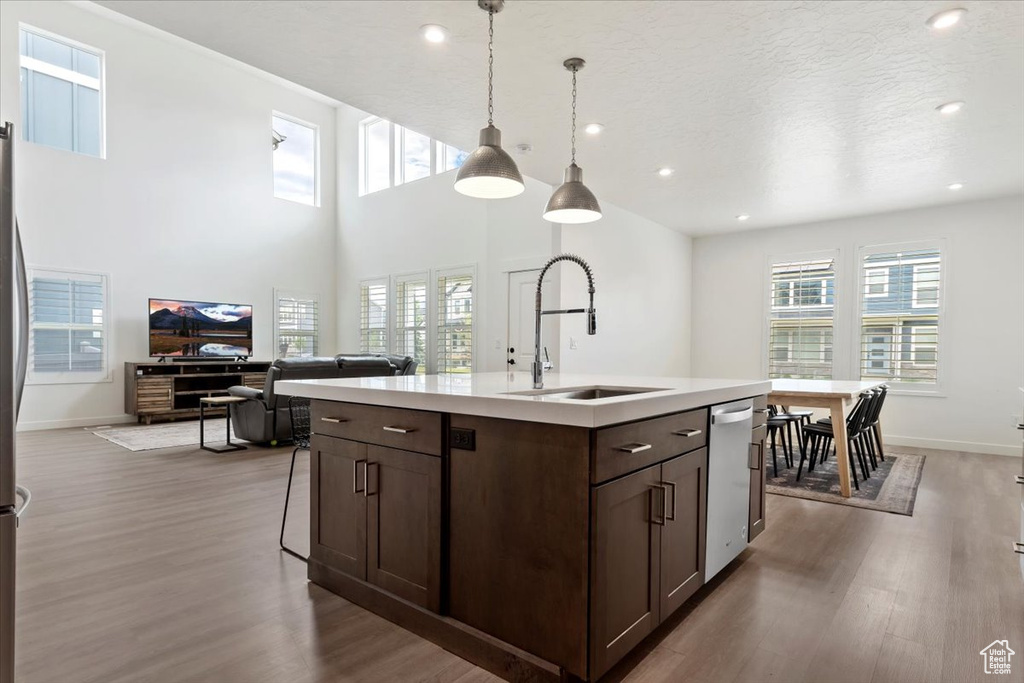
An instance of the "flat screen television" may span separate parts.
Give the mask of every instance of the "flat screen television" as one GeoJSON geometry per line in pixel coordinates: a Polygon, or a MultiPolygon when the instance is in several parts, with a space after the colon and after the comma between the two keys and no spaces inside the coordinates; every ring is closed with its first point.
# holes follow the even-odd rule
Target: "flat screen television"
{"type": "Polygon", "coordinates": [[[165,356],[202,358],[252,356],[252,306],[248,305],[179,300],[151,299],[149,301],[149,338],[150,356],[159,357],[165,356]]]}

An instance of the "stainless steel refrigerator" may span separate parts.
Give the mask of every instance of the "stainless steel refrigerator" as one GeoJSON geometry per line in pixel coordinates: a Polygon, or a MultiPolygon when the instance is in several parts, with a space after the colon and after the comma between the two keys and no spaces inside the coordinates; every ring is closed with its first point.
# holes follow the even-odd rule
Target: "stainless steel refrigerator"
{"type": "Polygon", "coordinates": [[[8,122],[0,130],[0,683],[13,683],[14,675],[16,532],[19,518],[30,501],[30,493],[15,483],[15,430],[27,366],[28,330],[27,322],[28,306],[27,278],[14,209],[13,171],[14,157],[14,125],[8,122]]]}

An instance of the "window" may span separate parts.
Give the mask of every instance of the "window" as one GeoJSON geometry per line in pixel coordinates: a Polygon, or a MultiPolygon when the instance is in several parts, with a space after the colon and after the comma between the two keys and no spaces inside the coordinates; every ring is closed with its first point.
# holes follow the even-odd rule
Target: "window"
{"type": "Polygon", "coordinates": [[[363,195],[391,187],[391,162],[390,158],[391,140],[391,123],[375,116],[363,121],[360,125],[360,185],[359,194],[363,195]]]}
{"type": "Polygon", "coordinates": [[[863,250],[861,263],[864,285],[861,306],[860,376],[865,379],[880,379],[911,384],[937,384],[938,378],[941,256],[940,249],[931,247],[894,251],[887,248],[863,250]],[[887,275],[888,289],[885,297],[872,297],[868,285],[869,274],[884,268],[887,275]]]}
{"type": "Polygon", "coordinates": [[[472,322],[473,288],[473,273],[463,270],[438,274],[437,281],[438,322],[437,332],[436,372],[440,374],[472,372],[473,350],[473,326],[472,322]]]}
{"type": "Polygon", "coordinates": [[[428,332],[427,327],[428,315],[427,284],[428,273],[421,273],[414,275],[396,277],[394,286],[396,319],[394,352],[399,355],[411,356],[417,360],[417,374],[425,374],[427,369],[427,342],[428,332]]]}
{"type": "Polygon", "coordinates": [[[774,263],[771,267],[771,293],[768,340],[769,378],[800,378],[831,379],[833,368],[833,320],[835,297],[835,259],[823,259],[774,263]]]}
{"type": "Polygon", "coordinates": [[[400,185],[458,168],[462,165],[469,153],[376,116],[370,116],[359,123],[359,196],[400,185]]]}
{"type": "Polygon", "coordinates": [[[889,268],[875,268],[865,270],[864,287],[863,291],[866,298],[876,298],[889,296],[889,268]]]}
{"type": "Polygon", "coordinates": [[[436,162],[436,173],[442,173],[460,168],[467,157],[469,153],[450,145],[437,141],[435,154],[436,162]]]}
{"type": "Polygon", "coordinates": [[[307,356],[314,356],[318,355],[319,313],[318,295],[294,293],[275,290],[276,311],[275,328],[275,337],[278,357],[283,358],[307,356]]]}
{"type": "Polygon", "coordinates": [[[104,156],[103,123],[103,56],[102,52],[67,39],[35,29],[23,27],[19,30],[22,131],[24,141],[98,157],[104,156]]]}
{"type": "Polygon", "coordinates": [[[274,197],[313,206],[318,206],[318,162],[319,132],[317,126],[303,122],[280,113],[274,113],[272,119],[274,197]]]}
{"type": "Polygon", "coordinates": [[[411,182],[429,176],[431,171],[431,138],[397,125],[394,128],[396,157],[395,158],[395,185],[411,182]]]}
{"type": "Polygon", "coordinates": [[[388,339],[388,283],[386,279],[362,282],[360,286],[360,352],[365,353],[387,353],[389,348],[388,339]]]}
{"type": "Polygon", "coordinates": [[[103,275],[54,270],[33,269],[29,274],[30,318],[29,381],[36,384],[97,382],[109,380],[107,357],[107,277],[103,275]]]}

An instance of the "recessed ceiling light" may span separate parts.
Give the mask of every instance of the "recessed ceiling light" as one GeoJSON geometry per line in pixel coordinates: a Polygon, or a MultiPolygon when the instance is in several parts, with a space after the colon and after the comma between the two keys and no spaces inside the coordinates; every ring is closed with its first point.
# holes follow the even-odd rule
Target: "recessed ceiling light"
{"type": "Polygon", "coordinates": [[[596,135],[602,132],[604,128],[603,124],[597,123],[591,123],[586,125],[584,129],[586,133],[592,135],[596,135]]]}
{"type": "Polygon", "coordinates": [[[962,101],[952,101],[940,105],[936,108],[939,113],[947,115],[956,113],[962,109],[965,103],[962,101]]]}
{"type": "Polygon", "coordinates": [[[663,177],[667,177],[672,175],[674,173],[674,169],[666,167],[658,169],[658,174],[663,177]]]}
{"type": "Polygon", "coordinates": [[[954,9],[945,10],[934,15],[927,20],[926,24],[931,28],[941,30],[949,28],[958,23],[963,17],[967,10],[963,8],[952,8],[954,9]]]}
{"type": "Polygon", "coordinates": [[[420,32],[422,36],[427,42],[436,44],[446,42],[449,34],[448,29],[440,25],[428,24],[420,27],[420,32]]]}
{"type": "Polygon", "coordinates": [[[953,191],[957,191],[962,189],[964,187],[963,183],[956,182],[958,183],[953,183],[949,185],[948,184],[948,189],[953,191]]]}
{"type": "Polygon", "coordinates": [[[747,221],[750,217],[750,215],[745,214],[741,214],[736,216],[737,221],[747,221]]]}

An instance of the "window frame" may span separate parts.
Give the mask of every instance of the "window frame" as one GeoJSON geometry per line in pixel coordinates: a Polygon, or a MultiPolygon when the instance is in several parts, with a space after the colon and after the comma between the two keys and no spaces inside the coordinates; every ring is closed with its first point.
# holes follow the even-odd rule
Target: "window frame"
{"type": "Polygon", "coordinates": [[[296,204],[317,208],[321,208],[321,138],[319,125],[277,110],[271,110],[271,132],[274,130],[274,119],[278,118],[313,130],[313,157],[313,202],[309,203],[288,197],[277,196],[273,154],[276,150],[271,146],[271,167],[272,195],[274,199],[278,199],[296,204]]]}
{"type": "Polygon", "coordinates": [[[425,304],[426,310],[423,330],[425,335],[423,359],[416,359],[418,363],[416,374],[429,374],[430,361],[433,345],[431,341],[431,335],[434,329],[431,324],[431,311],[435,309],[432,302],[431,283],[431,270],[424,270],[394,275],[390,277],[389,304],[389,313],[392,313],[389,320],[389,331],[394,337],[389,337],[388,352],[398,355],[407,355],[415,358],[414,354],[404,353],[398,351],[397,343],[400,330],[418,329],[414,327],[399,327],[399,310],[398,293],[399,285],[412,282],[423,282],[425,290],[425,304]]]}
{"type": "Polygon", "coordinates": [[[395,187],[394,140],[394,123],[374,114],[363,119],[359,122],[358,139],[358,152],[359,156],[358,173],[358,195],[362,197],[395,187]],[[383,187],[371,190],[368,186],[369,158],[369,146],[367,142],[367,131],[369,127],[380,122],[386,123],[388,131],[388,147],[386,152],[389,168],[387,184],[383,187]]]}
{"type": "Polygon", "coordinates": [[[389,353],[392,347],[391,322],[394,308],[392,301],[394,294],[389,275],[370,278],[365,278],[359,281],[358,292],[359,316],[359,323],[358,327],[359,341],[359,353],[389,353]],[[364,288],[374,287],[381,286],[385,287],[385,301],[384,324],[383,328],[385,336],[382,350],[370,349],[368,345],[364,345],[365,332],[381,328],[364,327],[362,298],[364,288]]]}
{"type": "MultiPolygon", "coordinates": [[[[846,288],[843,282],[844,275],[841,249],[832,249],[807,252],[770,254],[766,256],[764,273],[762,277],[763,307],[763,320],[761,350],[762,376],[771,378],[772,364],[782,362],[794,362],[793,344],[788,345],[787,361],[774,360],[772,342],[773,314],[786,311],[805,310],[826,312],[831,311],[831,327],[832,331],[831,352],[832,356],[830,378],[836,381],[841,373],[842,345],[840,341],[845,331],[845,322],[842,317],[841,303],[844,299],[842,293],[846,288]],[[828,277],[819,279],[821,304],[800,306],[797,300],[797,279],[787,282],[789,302],[786,306],[774,306],[775,292],[774,268],[779,265],[832,261],[832,302],[828,303],[828,277]]],[[[821,359],[821,365],[825,365],[826,345],[822,340],[818,354],[821,359]]],[[[795,340],[798,327],[782,325],[778,327],[791,327],[790,339],[795,340]]],[[[806,328],[816,328],[822,326],[811,324],[806,328]]],[[[812,278],[806,282],[815,282],[812,278]]]]}
{"type": "MultiPolygon", "coordinates": [[[[99,153],[95,155],[73,149],[49,145],[22,138],[23,141],[46,148],[76,154],[85,157],[105,160],[107,156],[106,116],[107,112],[106,97],[106,51],[64,36],[20,21],[18,27],[19,40],[18,57],[19,79],[21,67],[39,73],[98,91],[99,109],[99,153]],[[22,31],[41,37],[96,56],[99,61],[99,76],[95,78],[21,54],[20,45],[20,35],[22,31]]],[[[28,131],[28,124],[21,119],[22,130],[28,131]]],[[[19,109],[26,104],[20,101],[21,97],[19,91],[19,109]]]]}
{"type": "MultiPolygon", "coordinates": [[[[29,265],[27,269],[27,279],[30,287],[29,300],[28,322],[30,341],[28,351],[28,369],[25,380],[26,385],[99,384],[113,382],[113,374],[111,364],[113,340],[111,333],[111,277],[109,273],[85,270],[29,265]],[[83,276],[89,278],[100,278],[103,286],[103,321],[101,325],[103,344],[101,371],[75,371],[69,370],[51,373],[47,372],[41,373],[34,370],[34,343],[32,336],[37,327],[34,317],[34,307],[31,294],[32,283],[39,274],[58,276],[83,276]]],[[[69,323],[45,323],[37,329],[65,329],[71,331],[78,329],[85,330],[96,329],[94,325],[77,324],[69,323]]]]}
{"type": "Polygon", "coordinates": [[[306,357],[317,357],[320,347],[321,313],[320,297],[318,293],[279,288],[274,288],[274,322],[273,333],[274,344],[273,353],[275,358],[306,357]],[[299,301],[310,302],[314,304],[316,315],[315,328],[310,335],[303,331],[286,331],[290,336],[307,337],[312,337],[313,352],[310,356],[298,355],[279,355],[282,329],[281,324],[281,300],[287,298],[299,301]]]}
{"type": "Polygon", "coordinates": [[[428,178],[435,174],[434,170],[435,160],[435,140],[429,136],[391,122],[391,136],[392,144],[390,152],[392,153],[392,187],[396,187],[428,178]],[[426,175],[418,178],[410,179],[405,178],[406,146],[406,133],[412,133],[427,139],[428,155],[428,171],[426,175]]]}
{"type": "MultiPolygon", "coordinates": [[[[439,321],[440,315],[440,293],[438,289],[438,280],[442,277],[470,276],[472,282],[473,294],[471,298],[471,314],[473,318],[469,326],[471,330],[472,339],[470,345],[470,373],[476,372],[479,360],[478,355],[478,345],[479,341],[478,326],[476,321],[479,298],[479,282],[476,265],[469,265],[431,270],[431,280],[434,293],[434,307],[430,317],[434,319],[435,328],[432,333],[434,342],[434,347],[430,355],[431,369],[431,374],[440,374],[438,367],[438,353],[437,342],[441,326],[439,321]]],[[[457,375],[465,373],[444,373],[448,375],[457,375]]]]}
{"type": "MultiPolygon", "coordinates": [[[[913,307],[913,281],[911,287],[911,308],[934,308],[936,312],[935,330],[936,342],[935,383],[911,382],[880,378],[889,386],[890,394],[939,397],[945,396],[946,367],[950,365],[950,350],[948,345],[942,345],[948,315],[945,303],[952,278],[951,259],[945,238],[935,238],[894,243],[859,245],[855,248],[857,278],[859,295],[850,313],[855,342],[855,346],[849,360],[850,376],[856,380],[862,380],[863,313],[866,299],[864,292],[866,270],[863,266],[865,258],[872,255],[934,250],[939,254],[939,293],[937,306],[913,307]],[[942,346],[942,359],[937,353],[942,346]]],[[[894,336],[904,334],[893,322],[877,322],[876,327],[891,327],[894,331],[894,336]]],[[[875,267],[896,265],[898,261],[886,260],[871,265],[875,267]]],[[[890,352],[890,363],[896,363],[899,354],[890,352]]],[[[915,265],[915,258],[902,260],[903,265],[915,265]]],[[[865,381],[875,381],[875,377],[865,381]]]]}

